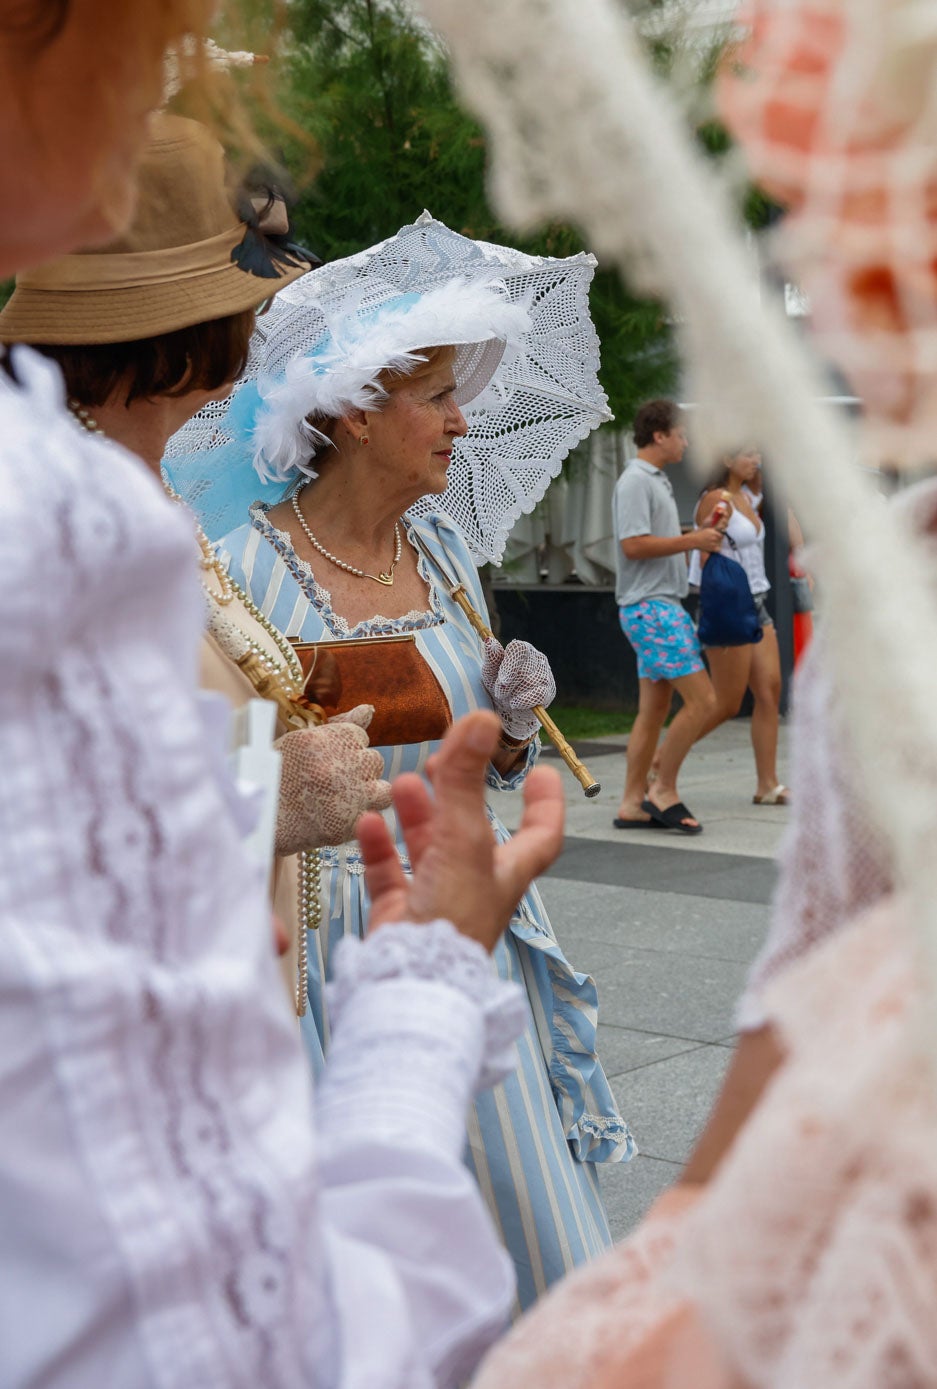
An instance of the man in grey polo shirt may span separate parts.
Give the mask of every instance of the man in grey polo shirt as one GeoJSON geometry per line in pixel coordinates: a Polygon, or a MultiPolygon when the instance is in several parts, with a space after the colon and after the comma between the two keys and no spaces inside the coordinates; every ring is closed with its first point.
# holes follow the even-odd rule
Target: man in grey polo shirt
{"type": "Polygon", "coordinates": [[[703,827],[678,797],[677,774],[688,751],[715,716],[716,700],[692,624],[680,601],[688,592],[687,553],[693,549],[716,553],[722,544],[722,531],[710,525],[682,535],[676,501],[664,468],[682,460],[688,442],[676,403],[657,399],[640,407],[633,426],[636,453],[616,484],[613,499],[613,523],[617,544],[616,592],[621,628],[638,657],[639,709],[628,745],[626,781],[615,828],[670,828],[697,835],[703,827]],[[660,735],[676,688],[683,702],[661,745],[656,780],[649,788],[648,777],[660,735]]]}

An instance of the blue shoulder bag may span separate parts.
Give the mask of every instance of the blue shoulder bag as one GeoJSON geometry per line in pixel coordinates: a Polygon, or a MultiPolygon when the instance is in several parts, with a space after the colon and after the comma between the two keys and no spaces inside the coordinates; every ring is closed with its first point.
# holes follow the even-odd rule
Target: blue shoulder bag
{"type": "MultiPolygon", "coordinates": [[[[699,594],[700,604],[698,636],[701,645],[705,647],[721,647],[754,644],[762,640],[763,633],[745,571],[740,563],[719,553],[708,554],[702,570],[699,594]]],[[[734,545],[731,537],[727,536],[730,544],[734,545]]]]}

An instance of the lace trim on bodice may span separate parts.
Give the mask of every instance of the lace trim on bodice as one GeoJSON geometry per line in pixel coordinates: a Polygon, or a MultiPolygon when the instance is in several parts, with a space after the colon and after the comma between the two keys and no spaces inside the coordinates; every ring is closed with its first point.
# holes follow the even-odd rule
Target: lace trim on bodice
{"type": "Polygon", "coordinates": [[[331,594],[317,579],[311,565],[297,555],[288,533],[278,528],[269,520],[267,503],[256,503],[250,510],[251,523],[274,548],[298,586],[318,613],[327,629],[335,636],[347,639],[423,629],[438,625],[445,620],[440,598],[421,547],[415,542],[413,521],[406,514],[402,518],[407,541],[416,552],[418,574],[428,587],[430,602],[429,610],[414,609],[402,616],[393,618],[378,614],[353,626],[333,610],[331,594]]]}

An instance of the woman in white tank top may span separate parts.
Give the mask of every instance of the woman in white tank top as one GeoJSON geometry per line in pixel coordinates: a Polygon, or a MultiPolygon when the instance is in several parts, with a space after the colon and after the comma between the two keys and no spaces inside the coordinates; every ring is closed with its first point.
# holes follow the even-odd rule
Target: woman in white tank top
{"type": "MultiPolygon", "coordinates": [[[[747,687],[752,691],[754,703],[751,731],[756,770],[755,804],[768,805],[788,804],[788,791],[779,780],[776,767],[781,681],[779,650],[773,622],[764,601],[770,587],[764,563],[764,525],[758,511],[761,499],[759,476],[761,457],[756,449],[746,449],[723,457],[724,476],[705,490],[697,505],[696,516],[709,515],[725,492],[733,504],[721,553],[743,565],[763,629],[762,642],[748,645],[705,649],[718,704],[717,715],[701,736],[738,712],[747,687]]],[[[699,586],[704,557],[695,551],[691,554],[689,583],[699,586]]]]}

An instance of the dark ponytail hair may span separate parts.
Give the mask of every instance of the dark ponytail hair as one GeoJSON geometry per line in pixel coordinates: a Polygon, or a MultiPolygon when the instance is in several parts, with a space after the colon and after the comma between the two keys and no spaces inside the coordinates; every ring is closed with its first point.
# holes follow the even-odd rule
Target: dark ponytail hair
{"type": "Polygon", "coordinates": [[[697,503],[709,492],[725,488],[728,478],[729,470],[725,462],[726,458],[733,456],[732,452],[725,454],[719,464],[715,467],[698,494],[697,503]]]}

